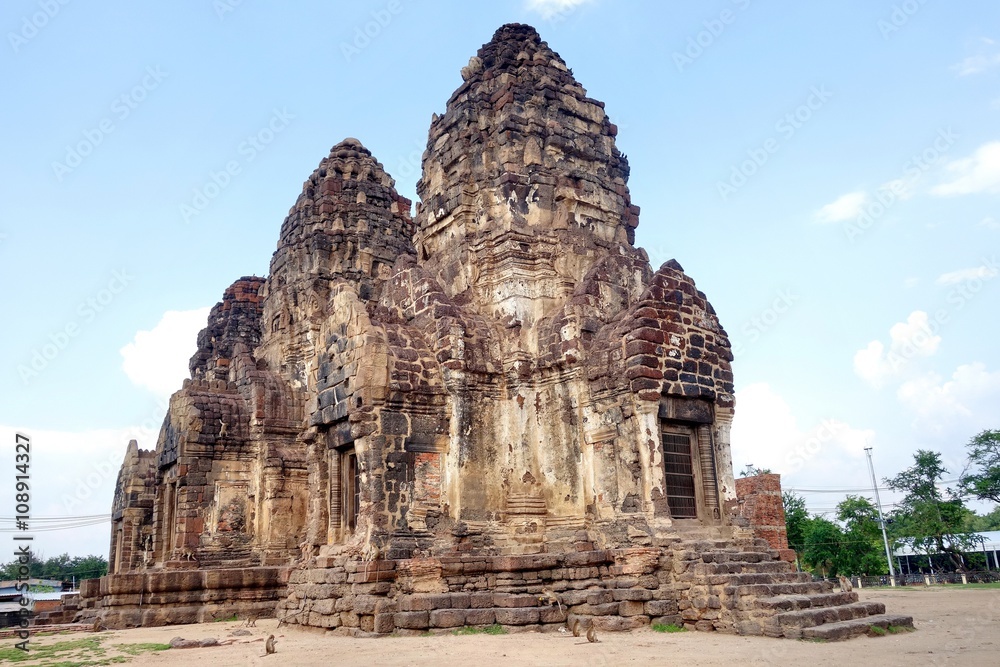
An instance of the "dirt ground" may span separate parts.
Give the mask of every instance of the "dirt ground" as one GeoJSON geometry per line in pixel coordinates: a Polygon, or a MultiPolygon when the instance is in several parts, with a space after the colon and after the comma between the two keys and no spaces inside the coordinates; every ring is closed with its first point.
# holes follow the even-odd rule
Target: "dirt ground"
{"type": "MultiPolygon", "coordinates": [[[[97,650],[92,642],[58,656],[69,665],[95,665],[129,661],[138,665],[283,665],[287,666],[332,665],[472,665],[476,667],[498,667],[502,665],[727,665],[805,665],[809,667],[854,665],[905,666],[925,665],[1000,666],[1000,588],[984,589],[948,587],[861,590],[861,599],[883,601],[890,612],[913,615],[916,632],[854,639],[845,642],[822,643],[692,632],[666,633],[643,630],[630,633],[602,633],[596,645],[563,633],[530,633],[499,635],[447,635],[361,639],[331,636],[284,626],[279,630],[274,620],[258,621],[250,636],[231,636],[241,623],[230,622],[37,637],[32,640],[32,649],[80,639],[101,639],[97,650]],[[178,635],[186,639],[214,638],[235,643],[215,647],[153,651],[151,644],[165,644],[178,635]],[[276,654],[265,656],[264,638],[273,632],[277,638],[276,654]]],[[[13,640],[4,640],[0,655],[9,659],[13,640]]],[[[44,664],[38,651],[33,659],[15,662],[19,665],[44,664]]]]}

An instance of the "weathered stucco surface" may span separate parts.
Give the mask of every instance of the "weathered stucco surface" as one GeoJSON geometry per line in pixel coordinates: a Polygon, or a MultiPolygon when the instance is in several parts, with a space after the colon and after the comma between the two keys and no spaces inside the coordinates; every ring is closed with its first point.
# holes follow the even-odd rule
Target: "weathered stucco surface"
{"type": "MultiPolygon", "coordinates": [[[[780,591],[738,587],[773,584],[803,594],[829,591],[798,576],[739,519],[728,439],[734,407],[731,345],[711,305],[675,260],[655,269],[633,239],[640,215],[628,191],[629,164],[615,146],[616,127],[533,28],[503,25],[462,70],[462,83],[431,122],[415,215],[379,162],[354,138],[337,143],[309,178],[283,224],[268,278],[242,278],[227,289],[199,337],[189,380],[172,398],[155,453],[129,448],[115,501],[110,577],[84,594],[85,613],[101,615],[109,625],[192,620],[238,598],[241,611],[269,608],[290,623],[377,633],[493,623],[542,627],[582,616],[607,629],[625,629],[660,619],[704,629],[788,634],[755,599],[780,591]],[[166,596],[142,615],[131,598],[187,582],[184,615],[162,610],[166,596]],[[219,571],[210,583],[174,570],[219,571]],[[241,583],[240,572],[257,572],[252,584],[241,583]]],[[[877,611],[851,608],[851,618],[877,611]]]]}

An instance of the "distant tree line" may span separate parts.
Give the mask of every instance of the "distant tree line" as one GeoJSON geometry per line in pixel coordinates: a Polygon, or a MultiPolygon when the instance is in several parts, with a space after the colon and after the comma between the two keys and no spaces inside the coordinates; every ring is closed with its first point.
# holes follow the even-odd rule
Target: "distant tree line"
{"type": "MultiPolygon", "coordinates": [[[[108,572],[108,561],[102,556],[91,555],[71,557],[65,553],[61,555],[47,558],[40,554],[33,554],[29,567],[30,571],[30,577],[35,578],[68,581],[102,577],[108,572]]],[[[18,577],[19,562],[16,560],[0,565],[0,580],[12,580],[18,577]]]]}
{"type": "MultiPolygon", "coordinates": [[[[989,500],[1000,504],[1000,430],[986,430],[974,437],[967,445],[968,464],[961,474],[956,488],[943,488],[942,480],[949,471],[943,466],[939,452],[917,450],[912,465],[894,476],[883,480],[888,487],[905,496],[885,518],[891,548],[895,550],[904,545],[919,554],[934,554],[933,568],[954,571],[980,569],[986,565],[981,542],[974,533],[1000,529],[1000,505],[983,516],[965,506],[968,499],[989,500]]],[[[888,574],[888,570],[877,509],[866,497],[850,495],[837,506],[835,520],[809,514],[802,496],[786,492],[783,497],[789,546],[796,551],[802,568],[824,576],[888,574]]]]}

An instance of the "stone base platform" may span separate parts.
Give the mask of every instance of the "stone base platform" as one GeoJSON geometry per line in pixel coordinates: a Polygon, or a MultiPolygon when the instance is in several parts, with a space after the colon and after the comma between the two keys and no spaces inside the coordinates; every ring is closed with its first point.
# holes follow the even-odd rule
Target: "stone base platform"
{"type": "Polygon", "coordinates": [[[670,578],[655,574],[669,555],[656,548],[623,549],[512,556],[461,555],[365,563],[345,558],[319,558],[316,567],[292,571],[289,582],[290,596],[278,605],[278,618],[287,623],[327,629],[350,635],[422,632],[437,629],[499,624],[516,631],[555,629],[579,619],[582,627],[596,626],[599,630],[629,630],[654,622],[681,623],[670,578]]]}
{"type": "Polygon", "coordinates": [[[224,618],[273,617],[276,604],[288,595],[288,567],[251,567],[201,570],[168,570],[110,575],[80,582],[80,611],[75,618],[76,622],[92,623],[99,619],[102,626],[109,629],[207,622],[224,618]]]}
{"type": "Polygon", "coordinates": [[[815,582],[810,575],[794,572],[791,564],[764,540],[693,540],[677,538],[659,546],[506,556],[460,554],[421,559],[361,561],[347,557],[324,556],[290,573],[288,598],[277,605],[277,617],[286,623],[353,636],[433,632],[466,626],[502,625],[510,631],[546,631],[576,624],[605,631],[624,631],[654,623],[675,624],[691,630],[791,638],[816,637],[839,639],[860,635],[872,625],[912,627],[912,618],[885,616],[884,604],[858,602],[857,593],[834,593],[829,582],[815,582]]]}

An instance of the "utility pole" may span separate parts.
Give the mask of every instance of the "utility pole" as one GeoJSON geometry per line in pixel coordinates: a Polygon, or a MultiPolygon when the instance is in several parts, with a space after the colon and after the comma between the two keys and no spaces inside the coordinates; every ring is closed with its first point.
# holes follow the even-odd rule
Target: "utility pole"
{"type": "Polygon", "coordinates": [[[887,561],[890,572],[890,583],[893,588],[896,584],[895,570],[889,545],[885,526],[885,522],[879,495],[872,459],[872,447],[865,448],[870,471],[879,519],[887,561]]]}

